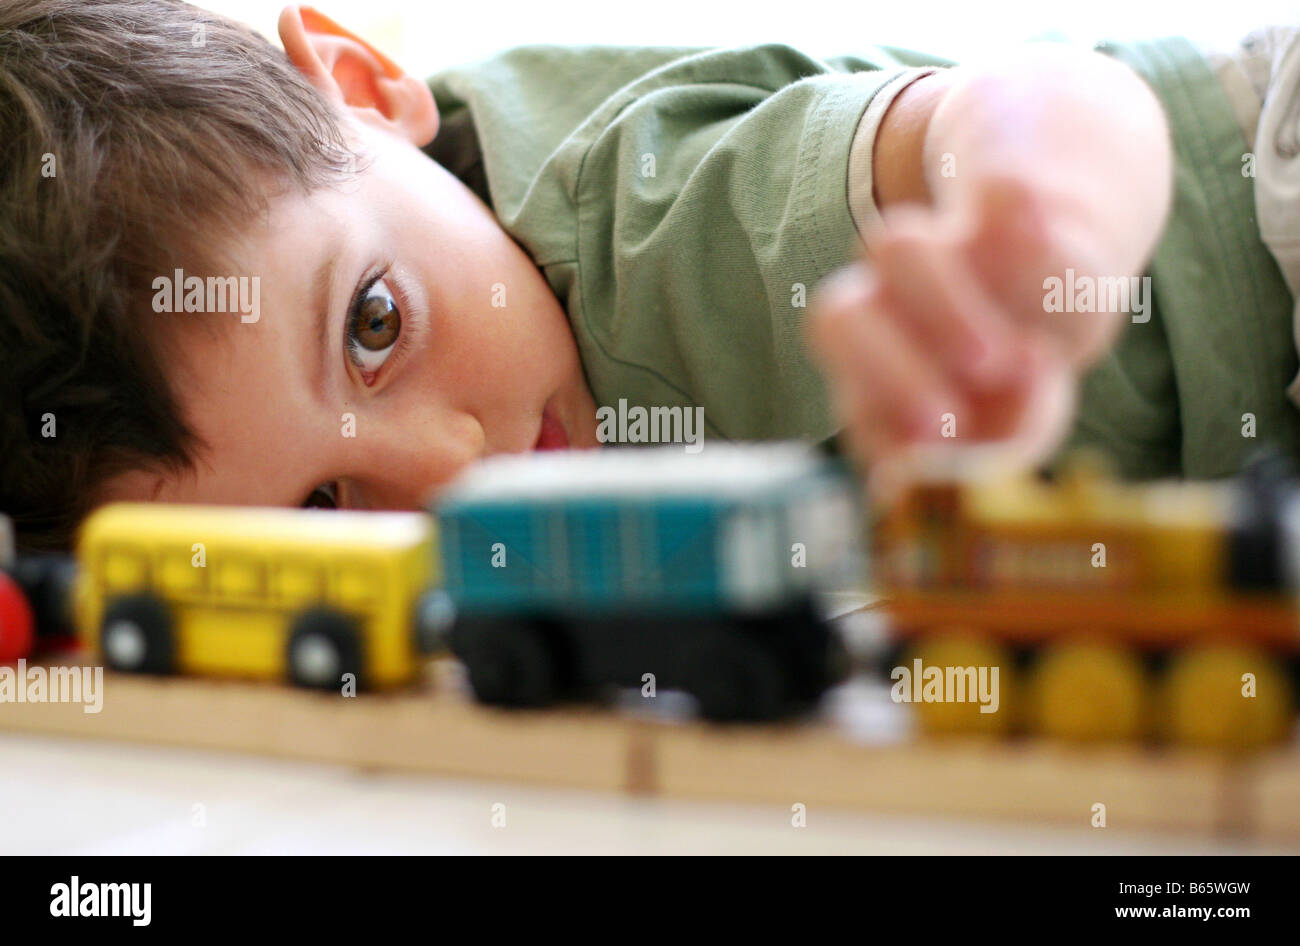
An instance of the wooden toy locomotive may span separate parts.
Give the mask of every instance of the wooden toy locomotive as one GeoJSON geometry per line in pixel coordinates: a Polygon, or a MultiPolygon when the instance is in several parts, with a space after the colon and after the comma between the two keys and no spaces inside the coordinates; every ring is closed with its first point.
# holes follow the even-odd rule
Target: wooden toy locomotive
{"type": "Polygon", "coordinates": [[[436,506],[444,579],[456,616],[450,638],[479,698],[490,703],[533,706],[611,686],[685,690],[697,698],[702,714],[715,720],[776,718],[817,698],[845,669],[837,638],[813,609],[814,592],[860,578],[855,481],[838,464],[795,444],[761,446],[714,445],[700,455],[687,455],[678,447],[574,452],[494,458],[478,466],[442,496],[436,506]]]}
{"type": "Polygon", "coordinates": [[[1300,495],[1291,481],[1266,461],[1231,481],[1125,484],[1104,476],[1088,461],[1065,467],[1057,483],[1018,472],[992,473],[966,454],[960,468],[933,468],[875,525],[873,561],[897,646],[892,662],[913,672],[929,667],[1000,667],[1001,710],[983,714],[972,701],[917,701],[922,728],[932,732],[1026,731],[1077,740],[1155,738],[1186,744],[1244,747],[1281,739],[1293,725],[1294,683],[1300,644],[1296,593],[1300,495]]]}

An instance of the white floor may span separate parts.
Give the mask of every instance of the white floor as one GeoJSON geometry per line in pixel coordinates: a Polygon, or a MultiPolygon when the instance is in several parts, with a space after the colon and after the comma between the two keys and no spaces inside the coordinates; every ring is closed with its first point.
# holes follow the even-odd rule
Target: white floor
{"type": "Polygon", "coordinates": [[[415,853],[454,854],[626,853],[877,854],[1080,853],[1105,855],[1159,853],[1282,853],[1285,849],[1099,829],[1045,828],[1021,825],[942,821],[809,810],[806,827],[793,828],[791,811],[776,807],[636,799],[490,783],[359,772],[341,767],[275,761],[230,754],[0,734],[0,854],[138,854],[415,853]]]}

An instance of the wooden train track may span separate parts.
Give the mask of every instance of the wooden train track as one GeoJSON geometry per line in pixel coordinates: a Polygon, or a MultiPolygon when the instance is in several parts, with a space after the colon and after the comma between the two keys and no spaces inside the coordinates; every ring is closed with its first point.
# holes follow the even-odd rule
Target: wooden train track
{"type": "Polygon", "coordinates": [[[435,662],[426,688],[350,698],[252,682],[105,675],[102,712],[92,715],[75,703],[0,703],[0,730],[216,749],[354,766],[665,797],[723,800],[1061,824],[1089,825],[1096,804],[1106,805],[1106,826],[1300,843],[1300,748],[1290,747],[1239,760],[1195,752],[1126,746],[1072,747],[1043,742],[873,741],[837,713],[836,718],[774,726],[712,726],[692,721],[669,721],[592,708],[515,712],[479,707],[465,696],[453,664],[435,662]]]}

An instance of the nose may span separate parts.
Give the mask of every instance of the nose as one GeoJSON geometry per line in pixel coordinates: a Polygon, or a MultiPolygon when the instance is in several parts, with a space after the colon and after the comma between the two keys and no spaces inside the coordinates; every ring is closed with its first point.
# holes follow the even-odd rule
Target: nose
{"type": "Polygon", "coordinates": [[[426,422],[397,422],[368,437],[358,431],[356,464],[349,478],[359,493],[358,504],[366,508],[403,510],[423,508],[438,488],[451,480],[465,467],[485,455],[487,448],[484,428],[472,414],[460,413],[452,417],[426,422]]]}

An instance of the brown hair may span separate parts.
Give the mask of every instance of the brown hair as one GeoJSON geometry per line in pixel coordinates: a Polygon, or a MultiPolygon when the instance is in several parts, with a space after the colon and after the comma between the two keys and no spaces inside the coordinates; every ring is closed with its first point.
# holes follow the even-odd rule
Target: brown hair
{"type": "Polygon", "coordinates": [[[153,277],[170,272],[182,254],[193,268],[211,265],[214,242],[263,209],[276,188],[314,189],[348,166],[350,157],[329,105],[270,42],[246,27],[176,0],[0,0],[0,509],[14,520],[20,549],[65,548],[106,478],[131,468],[186,469],[201,445],[180,415],[166,379],[156,320],[144,318],[153,277]]]}

